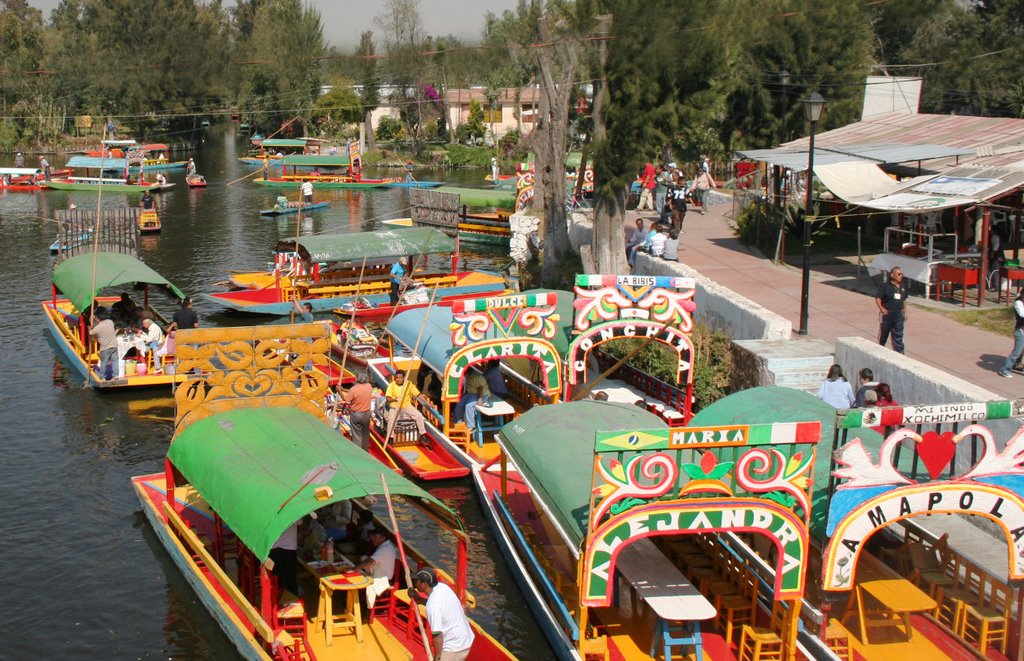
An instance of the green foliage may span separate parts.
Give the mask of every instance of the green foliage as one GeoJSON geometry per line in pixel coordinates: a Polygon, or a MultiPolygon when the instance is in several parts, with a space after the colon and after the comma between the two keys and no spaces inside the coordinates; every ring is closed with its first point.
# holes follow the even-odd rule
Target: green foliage
{"type": "Polygon", "coordinates": [[[486,147],[475,147],[458,144],[447,145],[448,159],[453,167],[477,167],[484,168],[490,166],[490,160],[494,154],[493,150],[486,147]]]}
{"type": "MultiPolygon", "coordinates": [[[[728,394],[732,364],[731,338],[724,331],[714,330],[702,323],[696,322],[690,336],[694,346],[693,394],[695,399],[694,412],[698,411],[728,394]]],[[[616,358],[622,358],[642,345],[646,345],[627,363],[633,367],[668,383],[676,385],[677,355],[675,351],[656,341],[648,342],[642,339],[618,339],[603,345],[603,349],[616,358]]]]}
{"type": "Polygon", "coordinates": [[[20,133],[16,125],[13,122],[5,121],[0,123],[0,150],[10,152],[19,144],[20,133]]]}
{"type": "Polygon", "coordinates": [[[311,117],[313,123],[321,134],[328,136],[341,136],[349,126],[363,121],[364,113],[361,99],[347,82],[339,80],[335,84],[333,90],[319,97],[314,104],[314,108],[311,117]]]}
{"type": "Polygon", "coordinates": [[[376,139],[382,141],[392,141],[401,139],[404,129],[400,120],[389,115],[383,115],[378,121],[376,132],[376,139]]]}
{"type": "Polygon", "coordinates": [[[477,100],[473,99],[470,103],[469,112],[467,120],[460,128],[465,127],[464,132],[465,138],[474,142],[483,138],[486,130],[484,124],[484,112],[481,104],[477,100]]]}

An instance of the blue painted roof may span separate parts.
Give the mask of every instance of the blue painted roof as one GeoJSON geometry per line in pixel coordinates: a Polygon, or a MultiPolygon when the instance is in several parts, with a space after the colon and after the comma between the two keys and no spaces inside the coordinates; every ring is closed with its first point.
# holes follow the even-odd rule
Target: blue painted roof
{"type": "MultiPolygon", "coordinates": [[[[438,374],[442,374],[453,351],[450,326],[453,320],[452,310],[450,306],[435,306],[431,308],[417,308],[397,314],[387,326],[387,332],[399,342],[410,349],[414,348],[422,326],[423,333],[418,354],[425,364],[438,374]]],[[[558,332],[552,343],[562,357],[566,354],[571,340],[571,331],[573,323],[573,293],[564,291],[555,291],[558,299],[557,310],[561,319],[557,322],[558,332]]],[[[551,291],[538,289],[522,292],[523,294],[551,291]]],[[[496,333],[488,337],[497,337],[496,333]]]]}
{"type": "Polygon", "coordinates": [[[127,159],[109,158],[104,158],[84,156],[72,156],[65,165],[70,168],[102,169],[110,171],[122,170],[127,164],[127,159]]]}

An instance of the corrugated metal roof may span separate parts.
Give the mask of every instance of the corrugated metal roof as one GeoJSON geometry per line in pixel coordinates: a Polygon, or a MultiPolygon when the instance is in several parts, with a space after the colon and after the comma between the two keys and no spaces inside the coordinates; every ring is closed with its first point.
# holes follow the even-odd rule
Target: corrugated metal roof
{"type": "MultiPolygon", "coordinates": [[[[906,145],[895,143],[869,143],[831,146],[823,146],[815,143],[815,163],[824,165],[852,161],[865,161],[881,165],[930,160],[953,156],[974,154],[971,150],[934,144],[906,145]]],[[[808,155],[807,149],[783,148],[775,149],[743,150],[736,153],[746,158],[777,164],[798,171],[806,170],[808,155]]]]}
{"type": "MultiPolygon", "coordinates": [[[[808,151],[781,149],[756,149],[735,152],[745,158],[775,164],[797,172],[806,170],[808,162],[808,151]]],[[[815,164],[825,165],[843,162],[856,161],[874,162],[869,159],[853,157],[849,155],[819,151],[816,147],[815,152],[815,164]]]]}
{"type": "Polygon", "coordinates": [[[901,192],[918,192],[925,193],[934,192],[941,189],[942,182],[951,180],[963,180],[962,183],[969,185],[971,179],[978,183],[975,189],[968,193],[970,197],[984,201],[994,201],[1015,190],[1024,186],[1024,169],[1001,167],[982,167],[967,165],[950,169],[938,176],[923,182],[917,182],[901,192]]]}

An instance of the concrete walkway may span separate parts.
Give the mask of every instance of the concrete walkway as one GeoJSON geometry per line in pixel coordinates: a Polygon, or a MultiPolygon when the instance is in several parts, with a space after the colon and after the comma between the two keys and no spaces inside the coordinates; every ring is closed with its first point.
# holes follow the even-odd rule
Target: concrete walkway
{"type": "MultiPolygon", "coordinates": [[[[794,333],[799,329],[801,270],[787,265],[776,265],[756,251],[740,243],[725,215],[731,211],[731,204],[710,205],[705,216],[691,209],[686,218],[680,241],[679,261],[737,293],[792,321],[794,333]]],[[[1024,392],[1024,374],[1011,379],[1000,377],[997,372],[1012,347],[1012,339],[979,329],[965,326],[933,311],[918,308],[916,304],[935,305],[912,297],[904,337],[907,355],[1004,397],[1013,398],[1024,392]]],[[[871,279],[863,269],[859,277],[836,277],[835,268],[812,267],[810,290],[809,337],[834,342],[837,337],[859,336],[877,340],[878,315],[873,295],[846,288],[856,286],[865,291],[876,290],[880,279],[871,279]]],[[[633,227],[637,212],[627,212],[626,228],[633,227]]],[[[650,211],[640,215],[648,221],[656,218],[650,211]]],[[[787,247],[791,253],[802,248],[793,244],[787,247]]],[[[901,394],[894,393],[899,402],[901,394]]]]}

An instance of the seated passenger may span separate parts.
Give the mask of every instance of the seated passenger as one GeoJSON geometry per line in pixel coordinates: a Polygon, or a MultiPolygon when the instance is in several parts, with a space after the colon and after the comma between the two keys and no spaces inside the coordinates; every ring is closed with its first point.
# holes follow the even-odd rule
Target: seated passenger
{"type": "Polygon", "coordinates": [[[389,384],[385,393],[386,402],[392,407],[389,416],[389,429],[393,429],[399,415],[412,419],[415,423],[421,440],[425,440],[426,434],[424,417],[413,404],[414,400],[426,405],[430,404],[413,383],[406,383],[407,374],[404,370],[400,370],[395,373],[394,378],[389,384]]]}
{"type": "Polygon", "coordinates": [[[492,394],[498,397],[502,397],[510,393],[505,382],[501,369],[501,363],[500,359],[495,359],[486,365],[483,374],[487,381],[488,386],[492,394]]]}
{"type": "Polygon", "coordinates": [[[491,394],[487,379],[482,373],[473,368],[466,378],[463,394],[453,410],[453,420],[463,419],[471,435],[477,426],[477,410],[478,402],[491,394]]]}

